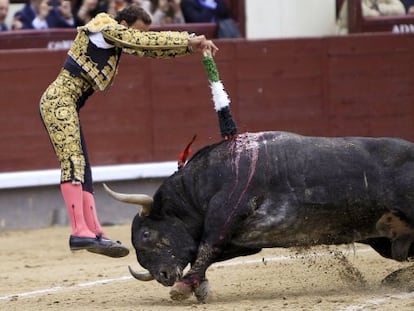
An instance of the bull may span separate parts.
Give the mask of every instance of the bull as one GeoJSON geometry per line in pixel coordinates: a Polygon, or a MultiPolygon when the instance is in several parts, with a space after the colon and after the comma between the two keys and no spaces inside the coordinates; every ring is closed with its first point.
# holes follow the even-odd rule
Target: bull
{"type": "Polygon", "coordinates": [[[185,299],[194,293],[200,302],[208,301],[209,293],[206,271],[212,263],[259,252],[263,248],[288,247],[307,247],[317,245],[337,245],[357,242],[369,245],[384,257],[403,262],[414,255],[414,143],[395,138],[343,137],[342,138],[310,137],[284,132],[241,133],[235,138],[204,147],[195,154],[185,166],[166,179],[153,196],[117,193],[105,186],[106,190],[117,200],[142,205],[141,211],[135,216],[132,225],[132,242],[139,264],[148,271],[137,272],[130,268],[131,275],[140,280],[156,280],[166,286],[173,286],[170,293],[172,299],[185,299]],[[189,263],[190,269],[183,276],[183,271],[189,263]]]}

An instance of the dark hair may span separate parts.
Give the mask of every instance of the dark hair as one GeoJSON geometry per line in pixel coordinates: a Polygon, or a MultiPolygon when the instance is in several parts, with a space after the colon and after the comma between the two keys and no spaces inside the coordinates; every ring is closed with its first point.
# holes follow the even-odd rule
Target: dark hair
{"type": "Polygon", "coordinates": [[[144,24],[149,25],[153,22],[152,21],[151,17],[148,12],[143,9],[142,7],[135,5],[131,5],[117,12],[115,19],[118,23],[119,23],[124,20],[128,25],[129,26],[130,26],[136,22],[137,20],[141,20],[144,24]]]}

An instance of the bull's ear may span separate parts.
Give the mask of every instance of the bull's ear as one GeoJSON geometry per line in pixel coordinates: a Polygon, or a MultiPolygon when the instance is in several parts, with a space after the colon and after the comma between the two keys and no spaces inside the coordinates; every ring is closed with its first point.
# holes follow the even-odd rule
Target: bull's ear
{"type": "Polygon", "coordinates": [[[119,193],[112,190],[104,183],[103,182],[103,186],[107,193],[117,200],[122,202],[141,205],[142,209],[140,213],[141,216],[148,216],[150,213],[153,201],[153,197],[143,194],[129,194],[119,193]]]}

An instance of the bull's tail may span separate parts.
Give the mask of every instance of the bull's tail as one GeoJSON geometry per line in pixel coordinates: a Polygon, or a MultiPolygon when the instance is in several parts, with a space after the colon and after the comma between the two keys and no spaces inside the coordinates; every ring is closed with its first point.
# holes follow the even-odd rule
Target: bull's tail
{"type": "Polygon", "coordinates": [[[224,84],[220,81],[218,72],[217,67],[211,53],[205,52],[203,59],[203,64],[207,74],[211,89],[213,102],[214,102],[214,107],[218,115],[218,118],[221,136],[226,140],[234,137],[237,133],[237,128],[230,111],[230,100],[228,95],[224,88],[224,84]]]}

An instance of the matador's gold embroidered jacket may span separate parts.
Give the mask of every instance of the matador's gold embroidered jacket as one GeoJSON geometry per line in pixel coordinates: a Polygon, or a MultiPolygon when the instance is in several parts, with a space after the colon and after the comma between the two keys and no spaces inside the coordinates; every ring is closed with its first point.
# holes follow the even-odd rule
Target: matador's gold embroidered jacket
{"type": "Polygon", "coordinates": [[[105,13],[100,13],[87,24],[78,28],[78,33],[68,53],[68,57],[65,63],[64,67],[73,74],[85,78],[92,86],[96,90],[105,90],[110,86],[113,79],[117,72],[118,63],[122,52],[139,56],[157,58],[170,58],[191,53],[188,44],[189,32],[163,31],[159,32],[149,31],[145,32],[130,28],[125,27],[119,24],[109,15],[105,13]],[[89,39],[89,34],[101,32],[106,41],[115,47],[107,49],[100,48],[94,45],[89,39]]]}

